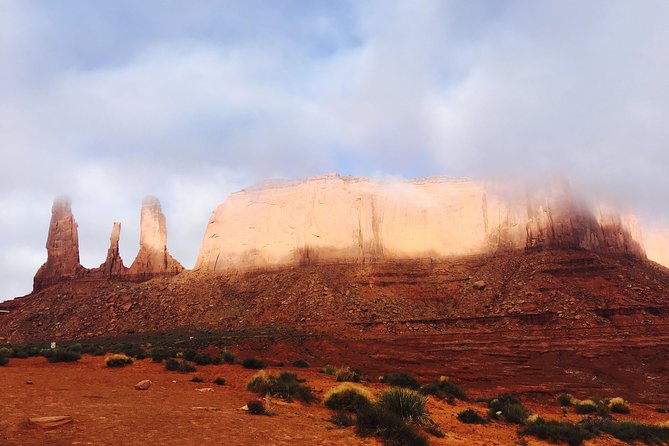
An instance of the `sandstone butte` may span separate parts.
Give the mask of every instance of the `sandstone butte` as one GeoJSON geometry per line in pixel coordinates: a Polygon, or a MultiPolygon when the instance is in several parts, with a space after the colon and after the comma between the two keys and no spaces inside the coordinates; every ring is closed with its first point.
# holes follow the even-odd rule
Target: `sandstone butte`
{"type": "MultiPolygon", "coordinates": [[[[646,255],[637,221],[633,216],[613,213],[600,206],[587,205],[579,201],[566,185],[560,184],[534,191],[512,194],[488,183],[441,177],[407,181],[386,181],[328,174],[299,181],[273,181],[235,193],[214,210],[207,226],[194,270],[214,272],[229,270],[324,263],[365,263],[396,259],[434,259],[491,253],[503,250],[581,249],[645,259],[646,255]]],[[[118,248],[121,224],[114,222],[106,261],[99,268],[87,269],[80,265],[77,226],[68,199],[59,198],[54,201],[46,248],[48,257],[33,279],[35,291],[56,283],[74,278],[144,281],[153,277],[175,275],[185,268],[168,253],[166,221],[157,198],[149,197],[142,204],[141,216],[140,249],[130,268],[124,266],[118,248]]],[[[666,256],[667,237],[660,231],[650,237],[652,260],[669,262],[666,256]]]]}
{"type": "Polygon", "coordinates": [[[441,258],[494,252],[503,249],[576,248],[645,258],[637,222],[633,217],[619,215],[579,203],[566,185],[558,185],[549,190],[523,194],[520,198],[497,191],[493,185],[464,180],[439,177],[410,181],[381,181],[331,174],[300,181],[273,182],[235,193],[214,211],[209,221],[195,267],[196,270],[217,271],[233,268],[255,268],[323,262],[348,262],[363,263],[386,259],[441,258]]]}

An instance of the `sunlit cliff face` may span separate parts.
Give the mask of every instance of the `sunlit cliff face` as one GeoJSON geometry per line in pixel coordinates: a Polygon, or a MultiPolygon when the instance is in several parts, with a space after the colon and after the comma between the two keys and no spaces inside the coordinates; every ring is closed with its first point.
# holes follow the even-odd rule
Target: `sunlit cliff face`
{"type": "Polygon", "coordinates": [[[669,229],[659,229],[655,228],[644,231],[643,243],[648,258],[669,268],[669,229]]]}
{"type": "Polygon", "coordinates": [[[195,269],[212,270],[335,261],[364,262],[380,259],[435,258],[485,253],[501,249],[540,249],[550,247],[578,248],[646,257],[640,245],[638,225],[634,219],[603,211],[601,207],[587,206],[576,201],[566,185],[512,193],[481,182],[439,177],[409,181],[385,181],[331,174],[300,181],[274,182],[235,193],[214,211],[208,224],[195,269]]]}

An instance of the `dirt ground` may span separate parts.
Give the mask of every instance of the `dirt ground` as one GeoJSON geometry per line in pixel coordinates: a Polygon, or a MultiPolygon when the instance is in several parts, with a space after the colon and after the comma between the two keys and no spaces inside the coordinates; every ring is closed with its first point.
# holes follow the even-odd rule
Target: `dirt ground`
{"type": "MultiPolygon", "coordinates": [[[[358,438],[353,428],[337,428],[327,420],[332,413],[319,402],[308,405],[271,400],[270,407],[276,416],[253,416],[239,409],[256,396],[246,389],[246,384],[255,372],[236,365],[200,366],[196,372],[185,375],[165,370],[162,364],[152,363],[149,359],[138,361],[122,369],[109,369],[104,366],[104,357],[84,356],[79,362],[49,364],[44,358],[12,359],[7,367],[0,367],[0,386],[2,390],[2,403],[0,407],[0,445],[201,445],[381,445],[375,438],[358,438]],[[68,415],[75,421],[59,428],[44,430],[28,423],[30,417],[68,415]],[[136,391],[134,385],[145,378],[154,382],[149,391],[136,391]],[[220,376],[227,380],[224,386],[213,385],[211,381],[220,376]],[[203,383],[189,382],[194,375],[203,378],[203,383]],[[214,392],[200,392],[195,389],[212,387],[214,392]]],[[[483,403],[458,403],[454,407],[429,397],[428,408],[432,417],[446,433],[445,439],[430,438],[431,445],[535,445],[546,444],[528,437],[521,441],[514,426],[498,422],[483,426],[465,425],[456,420],[457,413],[469,407],[485,412],[483,403]]],[[[333,377],[319,373],[316,368],[306,369],[281,368],[267,370],[277,373],[281,370],[294,371],[312,387],[321,401],[325,392],[336,384],[333,377]]],[[[630,418],[649,422],[668,421],[669,415],[656,413],[653,407],[633,404],[630,418]]],[[[526,407],[546,418],[564,418],[557,404],[544,405],[528,402],[526,407]]],[[[592,445],[609,445],[622,444],[611,438],[601,437],[585,444],[592,445]]],[[[372,382],[365,385],[376,394],[387,386],[372,382]]],[[[577,415],[570,415],[569,419],[576,421],[577,415]]]]}

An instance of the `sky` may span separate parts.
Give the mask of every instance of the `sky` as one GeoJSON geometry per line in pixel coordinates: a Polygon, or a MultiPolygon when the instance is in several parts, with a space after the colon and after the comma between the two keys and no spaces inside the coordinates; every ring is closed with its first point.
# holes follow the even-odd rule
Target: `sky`
{"type": "Polygon", "coordinates": [[[637,213],[646,227],[669,227],[669,2],[665,0],[572,0],[478,1],[474,0],[174,1],[0,0],[0,301],[29,293],[34,273],[46,259],[45,244],[53,198],[68,195],[79,227],[81,263],[92,268],[104,262],[113,221],[122,221],[121,254],[128,266],[138,250],[140,205],[144,195],[158,196],[167,218],[169,251],[186,267],[192,267],[211,211],[234,191],[270,178],[298,179],[327,172],[378,177],[410,178],[440,175],[476,178],[536,179],[557,172],[568,176],[574,188],[604,196],[637,213]]]}

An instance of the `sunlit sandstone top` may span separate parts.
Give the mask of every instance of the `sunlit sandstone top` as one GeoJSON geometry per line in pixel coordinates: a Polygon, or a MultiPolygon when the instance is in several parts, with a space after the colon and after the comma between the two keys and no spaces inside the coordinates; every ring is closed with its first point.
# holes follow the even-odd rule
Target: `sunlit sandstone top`
{"type": "Polygon", "coordinates": [[[521,198],[504,196],[491,185],[464,180],[439,177],[409,181],[384,181],[330,174],[301,181],[275,181],[235,193],[214,211],[208,224],[195,269],[215,271],[227,269],[337,261],[362,263],[381,259],[434,258],[490,252],[499,249],[539,249],[553,247],[578,248],[646,257],[639,243],[639,232],[634,219],[605,214],[575,203],[567,187],[561,186],[539,193],[524,192],[521,198]]]}

